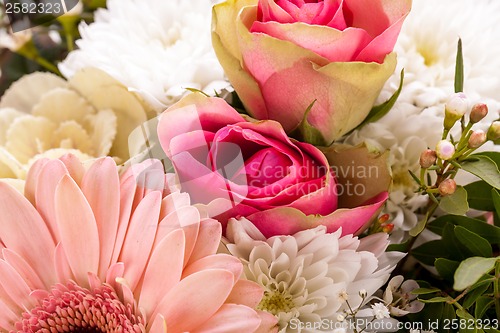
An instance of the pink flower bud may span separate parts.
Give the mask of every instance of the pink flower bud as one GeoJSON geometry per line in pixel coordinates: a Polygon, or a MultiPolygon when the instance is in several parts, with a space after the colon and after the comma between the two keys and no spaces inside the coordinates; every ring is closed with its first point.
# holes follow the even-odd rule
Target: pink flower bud
{"type": "Polygon", "coordinates": [[[453,144],[449,141],[445,140],[440,140],[442,141],[439,141],[436,147],[436,153],[439,158],[443,160],[448,160],[452,158],[455,153],[455,148],[453,144]]]}
{"type": "Polygon", "coordinates": [[[437,160],[437,156],[435,151],[430,149],[426,149],[428,150],[423,151],[420,157],[420,163],[421,167],[426,169],[430,167],[435,164],[436,160],[437,160]]]}
{"type": "Polygon", "coordinates": [[[463,93],[456,93],[450,97],[445,105],[445,114],[444,125],[445,129],[451,129],[456,122],[463,117],[469,108],[469,104],[466,95],[463,93]]]}
{"type": "Polygon", "coordinates": [[[439,193],[443,196],[451,195],[451,194],[455,193],[456,189],[457,186],[455,181],[452,179],[447,179],[440,183],[438,190],[439,188],[439,193]]]}
{"type": "Polygon", "coordinates": [[[481,130],[475,130],[471,135],[468,142],[468,147],[474,149],[478,148],[482,145],[487,141],[487,136],[485,132],[481,130]]]}
{"type": "Polygon", "coordinates": [[[477,123],[483,119],[488,113],[488,107],[486,104],[482,103],[478,103],[473,106],[470,116],[470,119],[471,123],[477,123]]]}
{"type": "Polygon", "coordinates": [[[495,141],[499,139],[500,139],[500,121],[494,121],[488,130],[487,135],[487,139],[490,140],[495,141]]]}

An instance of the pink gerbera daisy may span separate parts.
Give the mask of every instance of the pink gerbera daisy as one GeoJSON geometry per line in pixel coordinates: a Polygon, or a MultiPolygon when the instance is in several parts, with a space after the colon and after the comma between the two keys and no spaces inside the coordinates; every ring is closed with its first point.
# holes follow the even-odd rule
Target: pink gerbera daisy
{"type": "Polygon", "coordinates": [[[109,158],[98,159],[86,170],[74,156],[69,155],[57,160],[40,160],[32,167],[27,178],[24,196],[8,185],[0,183],[0,331],[14,332],[267,332],[274,326],[272,319],[252,309],[260,302],[263,292],[256,284],[239,279],[242,272],[242,265],[236,257],[216,253],[221,235],[220,223],[203,217],[195,207],[191,206],[187,194],[164,189],[165,176],[158,161],[149,161],[133,167],[120,177],[114,162],[109,158]]]}

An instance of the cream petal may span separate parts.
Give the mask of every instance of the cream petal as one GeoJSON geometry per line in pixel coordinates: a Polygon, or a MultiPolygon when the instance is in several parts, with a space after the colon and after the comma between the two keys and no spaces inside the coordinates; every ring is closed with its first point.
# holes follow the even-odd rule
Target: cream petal
{"type": "Polygon", "coordinates": [[[55,280],[55,275],[53,268],[50,264],[53,260],[53,256],[55,245],[48,229],[41,217],[27,199],[7,184],[0,183],[0,216],[2,216],[2,223],[0,223],[0,238],[5,246],[18,254],[25,259],[43,281],[46,286],[50,286],[55,280]]]}
{"type": "Polygon", "coordinates": [[[13,83],[9,89],[5,93],[0,102],[0,108],[11,107],[19,111],[26,113],[30,113],[34,105],[47,93],[56,88],[66,88],[68,83],[56,75],[49,73],[36,72],[31,74],[25,75],[20,79],[13,83]]]}
{"type": "Polygon", "coordinates": [[[153,313],[163,297],[180,281],[183,270],[183,262],[185,243],[185,237],[182,229],[178,229],[168,234],[155,248],[152,254],[145,272],[143,283],[140,295],[139,307],[144,309],[146,314],[147,318],[153,313]],[[168,273],[165,275],[165,268],[168,268],[168,273]]]}
{"type": "Polygon", "coordinates": [[[100,254],[98,276],[104,279],[107,270],[110,265],[118,228],[120,205],[120,184],[116,166],[114,161],[110,158],[101,158],[92,165],[83,178],[81,188],[93,212],[97,224],[100,248],[100,254]]]}
{"type": "Polygon", "coordinates": [[[85,130],[80,124],[74,121],[67,121],[62,123],[61,123],[57,129],[53,134],[51,144],[52,147],[60,147],[66,149],[76,149],[86,154],[91,155],[95,155],[89,134],[85,130]]]}
{"type": "Polygon", "coordinates": [[[56,88],[43,95],[41,99],[33,108],[32,115],[44,117],[52,121],[57,124],[63,123],[69,121],[74,121],[78,123],[83,123],[85,117],[89,114],[95,113],[95,111],[91,104],[88,102],[75,91],[63,88],[56,88]]]}
{"type": "Polygon", "coordinates": [[[163,299],[157,309],[157,313],[164,315],[169,326],[168,330],[172,332],[182,332],[194,330],[199,326],[204,323],[217,312],[222,305],[229,294],[233,286],[233,274],[229,271],[218,269],[214,269],[196,273],[180,281],[163,299]],[[184,320],[184,318],[190,318],[190,320],[184,320]]]}
{"type": "Polygon", "coordinates": [[[56,188],[55,197],[55,207],[57,224],[60,232],[61,242],[72,271],[75,276],[77,283],[83,286],[88,286],[87,272],[97,272],[99,263],[99,258],[100,248],[98,230],[95,218],[91,208],[85,197],[75,182],[68,175],[64,175],[56,188]]]}
{"type": "Polygon", "coordinates": [[[17,178],[21,175],[25,173],[25,167],[17,160],[15,156],[8,151],[4,147],[0,147],[0,178],[17,178]]]}
{"type": "Polygon", "coordinates": [[[27,115],[25,116],[16,118],[10,127],[7,133],[7,138],[6,149],[10,152],[22,163],[27,163],[33,156],[51,148],[50,144],[51,144],[52,135],[57,128],[57,125],[49,120],[44,118],[27,115]]]}
{"type": "Polygon", "coordinates": [[[227,333],[250,332],[255,332],[261,322],[261,320],[257,312],[248,307],[234,304],[224,304],[218,312],[205,323],[192,332],[195,333],[227,333]],[[238,320],[234,320],[234,318],[238,318],[238,320]]]}
{"type": "Polygon", "coordinates": [[[123,85],[102,71],[92,68],[88,68],[77,73],[70,79],[69,84],[87,98],[88,101],[98,109],[111,109],[116,114],[118,122],[118,130],[113,147],[110,153],[113,156],[117,156],[125,160],[129,158],[128,143],[128,135],[138,126],[147,120],[146,113],[142,105],[137,97],[129,92],[123,85]]]}
{"type": "Polygon", "coordinates": [[[99,111],[96,115],[87,115],[86,121],[89,125],[88,132],[92,134],[90,136],[91,144],[95,156],[104,156],[108,155],[110,151],[117,132],[117,118],[113,111],[108,109],[99,111]]]}
{"type": "Polygon", "coordinates": [[[140,203],[134,212],[130,221],[125,239],[122,247],[119,261],[124,263],[126,268],[124,277],[133,291],[138,284],[151,253],[156,232],[158,225],[158,219],[161,202],[161,193],[157,191],[148,194],[140,203]]]}
{"type": "Polygon", "coordinates": [[[0,145],[5,145],[6,141],[6,135],[7,131],[11,124],[14,120],[16,118],[23,115],[24,114],[12,108],[3,108],[1,109],[0,110],[0,145]]]}

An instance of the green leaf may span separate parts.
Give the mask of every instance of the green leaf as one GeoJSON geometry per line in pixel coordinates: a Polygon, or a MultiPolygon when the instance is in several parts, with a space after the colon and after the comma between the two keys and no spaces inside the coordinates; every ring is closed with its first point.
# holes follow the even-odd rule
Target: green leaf
{"type": "Polygon", "coordinates": [[[494,304],[494,299],[490,297],[485,296],[479,297],[476,302],[475,311],[475,317],[479,319],[480,319],[485,315],[489,308],[491,308],[494,304]]]}
{"type": "Polygon", "coordinates": [[[467,197],[470,208],[478,210],[487,211],[492,211],[495,209],[493,204],[492,197],[490,194],[493,187],[484,181],[476,181],[478,182],[471,183],[465,186],[464,187],[467,192],[467,197]]]}
{"type": "Polygon", "coordinates": [[[444,247],[446,248],[449,254],[448,258],[454,260],[461,261],[465,259],[473,256],[473,253],[458,240],[455,234],[455,225],[449,224],[445,226],[443,232],[442,239],[444,247]]]}
{"type": "Polygon", "coordinates": [[[459,241],[469,249],[475,256],[486,257],[492,257],[492,248],[488,241],[480,236],[472,232],[461,226],[456,226],[454,231],[459,241]]]}
{"type": "Polygon", "coordinates": [[[417,288],[413,290],[412,289],[411,294],[416,295],[421,295],[434,293],[442,291],[438,288],[417,288]]]}
{"type": "Polygon", "coordinates": [[[449,257],[449,253],[448,249],[444,246],[443,241],[439,240],[433,240],[435,241],[430,241],[423,244],[412,250],[412,254],[416,259],[425,264],[432,266],[434,263],[436,258],[440,258],[441,257],[445,258],[449,257]]]}
{"type": "Polygon", "coordinates": [[[477,176],[489,184],[497,189],[500,189],[500,178],[499,176],[500,172],[496,164],[490,157],[482,155],[473,155],[468,158],[461,164],[463,169],[464,170],[477,176]]]}
{"type": "Polygon", "coordinates": [[[454,278],[455,280],[453,288],[458,291],[461,291],[471,286],[477,282],[483,275],[491,271],[494,267],[496,262],[500,257],[494,258],[471,257],[461,262],[455,273],[454,278]]]}
{"type": "Polygon", "coordinates": [[[491,191],[492,199],[495,211],[498,217],[499,216],[500,218],[500,194],[497,189],[492,189],[491,191]]]}
{"type": "Polygon", "coordinates": [[[464,80],[464,65],[463,58],[462,45],[462,41],[463,40],[459,39],[457,47],[456,65],[455,72],[455,91],[456,93],[461,92],[463,92],[464,80]]]}
{"type": "Polygon", "coordinates": [[[440,276],[445,279],[449,281],[453,281],[454,274],[460,263],[460,262],[447,259],[443,258],[437,258],[435,261],[434,265],[440,276]]]}
{"type": "Polygon", "coordinates": [[[440,203],[439,207],[449,214],[462,215],[466,214],[469,209],[467,198],[467,192],[462,186],[458,186],[455,192],[451,195],[443,197],[440,203]]]}
{"type": "Polygon", "coordinates": [[[494,161],[498,168],[500,169],[500,152],[488,151],[484,152],[482,152],[471,155],[472,156],[485,156],[489,158],[494,161]]]}
{"type": "Polygon", "coordinates": [[[404,77],[404,68],[400,74],[400,83],[398,88],[395,93],[391,97],[391,98],[382,104],[377,106],[374,106],[367,116],[364,120],[357,128],[358,129],[367,124],[373,122],[377,121],[387,114],[392,108],[398,99],[403,87],[404,77]]]}
{"type": "Polygon", "coordinates": [[[425,218],[423,218],[409,231],[410,236],[415,237],[419,235],[425,228],[427,223],[427,219],[425,218]]]}
{"type": "Polygon", "coordinates": [[[448,297],[444,297],[438,296],[440,297],[434,297],[430,299],[420,299],[419,297],[419,301],[421,301],[423,303],[441,303],[446,302],[450,299],[448,297]]]}
{"type": "Polygon", "coordinates": [[[322,146],[327,147],[332,143],[327,143],[320,131],[314,127],[310,125],[307,119],[309,113],[311,112],[312,108],[316,102],[315,99],[308,107],[304,114],[304,116],[301,122],[298,127],[294,129],[290,135],[300,141],[306,142],[312,144],[316,146],[322,146]]]}
{"type": "Polygon", "coordinates": [[[495,226],[487,224],[485,221],[477,219],[470,218],[465,216],[449,215],[438,217],[438,218],[432,221],[428,224],[427,228],[433,232],[439,235],[443,234],[444,227],[449,223],[462,226],[470,231],[475,233],[487,240],[493,244],[500,243],[500,227],[495,226]]]}
{"type": "Polygon", "coordinates": [[[467,309],[471,307],[478,299],[478,298],[482,296],[486,291],[490,287],[491,283],[486,283],[468,293],[464,301],[462,306],[467,309]]]}
{"type": "Polygon", "coordinates": [[[402,243],[398,244],[391,244],[387,247],[386,252],[396,251],[397,252],[408,252],[412,244],[411,239],[408,239],[408,240],[402,243]]]}

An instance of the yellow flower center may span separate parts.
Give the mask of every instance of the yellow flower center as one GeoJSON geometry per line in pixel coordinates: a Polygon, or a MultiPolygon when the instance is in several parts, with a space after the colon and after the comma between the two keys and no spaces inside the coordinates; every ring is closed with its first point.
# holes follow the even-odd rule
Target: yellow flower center
{"type": "Polygon", "coordinates": [[[295,306],[292,296],[286,291],[272,290],[274,291],[265,291],[263,298],[256,309],[268,312],[274,315],[277,315],[282,312],[290,312],[295,306]]]}

